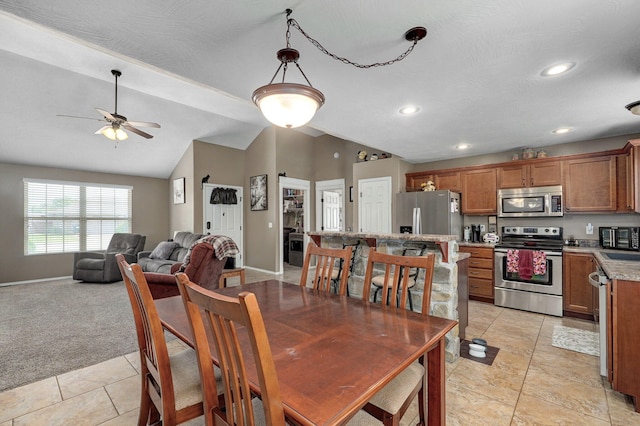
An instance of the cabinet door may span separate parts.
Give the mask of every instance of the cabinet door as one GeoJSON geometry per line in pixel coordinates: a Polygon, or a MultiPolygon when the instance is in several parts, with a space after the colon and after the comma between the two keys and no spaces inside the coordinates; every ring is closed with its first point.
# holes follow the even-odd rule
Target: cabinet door
{"type": "Polygon", "coordinates": [[[512,165],[497,168],[497,186],[499,189],[508,188],[519,188],[527,186],[528,178],[527,173],[528,167],[520,164],[516,164],[512,165]]]}
{"type": "Polygon", "coordinates": [[[463,214],[495,214],[497,210],[496,168],[484,169],[466,171],[462,173],[462,210],[463,214]]]}
{"type": "Polygon", "coordinates": [[[563,258],[563,306],[565,313],[575,313],[589,316],[593,316],[594,310],[593,287],[588,280],[588,275],[596,270],[595,263],[592,254],[564,253],[563,258]]]}
{"type": "Polygon", "coordinates": [[[569,160],[565,161],[564,168],[565,210],[570,213],[583,212],[597,212],[616,211],[617,207],[616,184],[616,157],[612,156],[569,160]]]}
{"type": "Polygon", "coordinates": [[[533,187],[538,186],[562,185],[562,163],[559,161],[546,161],[544,162],[529,164],[528,185],[533,187]]]}
{"type": "Polygon", "coordinates": [[[455,172],[445,173],[447,172],[434,175],[434,182],[436,186],[436,189],[440,190],[447,189],[456,192],[461,192],[460,172],[455,172]]]}

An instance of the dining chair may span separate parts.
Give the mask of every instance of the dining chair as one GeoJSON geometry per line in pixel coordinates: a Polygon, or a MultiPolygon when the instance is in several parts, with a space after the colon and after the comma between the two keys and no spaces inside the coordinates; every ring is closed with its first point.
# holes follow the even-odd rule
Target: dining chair
{"type": "MultiPolygon", "coordinates": [[[[410,273],[412,268],[424,269],[424,285],[421,314],[426,316],[429,314],[432,283],[435,259],[434,252],[421,256],[406,256],[394,255],[378,252],[372,247],[369,252],[364,282],[370,283],[373,275],[375,265],[384,265],[384,279],[382,283],[382,296],[381,303],[388,305],[395,302],[398,308],[406,309],[410,273]],[[394,296],[400,294],[399,301],[390,302],[394,296]]],[[[365,405],[364,410],[383,422],[387,426],[398,425],[400,420],[407,410],[414,398],[418,395],[419,404],[419,424],[425,425],[424,394],[423,377],[425,373],[423,356],[420,362],[415,362],[410,365],[382,389],[365,405]]],[[[363,288],[363,300],[370,300],[371,285],[366,283],[363,288]]]]}
{"type": "MultiPolygon", "coordinates": [[[[343,243],[342,248],[353,247],[350,263],[347,268],[344,264],[344,262],[341,258],[338,269],[332,272],[332,287],[336,288],[336,293],[338,293],[339,284],[342,277],[343,270],[350,276],[353,270],[355,263],[355,259],[358,249],[360,245],[360,241],[356,241],[355,243],[343,243]]],[[[348,281],[349,277],[347,277],[346,290],[346,295],[349,296],[349,288],[348,281]]]]}
{"type": "MultiPolygon", "coordinates": [[[[341,249],[337,248],[332,248],[320,247],[311,241],[307,247],[305,258],[300,279],[300,286],[305,287],[307,286],[312,257],[315,256],[316,260],[315,265],[315,271],[312,281],[312,288],[329,293],[331,290],[334,271],[337,273],[340,263],[345,270],[349,270],[353,251],[353,247],[349,246],[341,249]]],[[[341,295],[345,295],[349,274],[340,274],[342,275],[338,283],[337,290],[337,294],[341,295]]]]}
{"type": "MultiPolygon", "coordinates": [[[[423,256],[427,248],[427,244],[417,243],[410,243],[405,245],[402,251],[402,256],[423,256]]],[[[409,271],[407,283],[407,290],[409,306],[410,310],[413,310],[413,303],[411,290],[417,282],[420,269],[416,268],[413,268],[409,271]]],[[[384,275],[378,275],[371,278],[371,283],[376,287],[373,298],[373,302],[377,302],[377,295],[381,292],[383,287],[384,275]]]]}
{"type": "MultiPolygon", "coordinates": [[[[262,315],[255,294],[248,292],[242,292],[236,297],[230,297],[205,289],[190,281],[184,273],[177,273],[176,278],[184,302],[194,339],[203,388],[205,422],[206,426],[231,425],[257,425],[280,426],[287,424],[275,365],[262,315]],[[246,366],[251,360],[245,361],[242,343],[250,346],[258,378],[260,390],[260,398],[252,398],[246,366]],[[221,409],[218,403],[219,399],[212,378],[213,367],[210,337],[212,337],[223,379],[225,411],[221,409]],[[245,333],[248,337],[248,342],[240,336],[245,333]]],[[[375,418],[361,409],[347,424],[351,426],[368,426],[378,424],[375,418]]]]}
{"type": "Polygon", "coordinates": [[[143,272],[138,264],[129,265],[122,254],[115,254],[131,302],[136,329],[140,356],[140,373],[142,381],[140,407],[138,422],[139,426],[161,423],[166,426],[179,424],[204,415],[201,387],[195,352],[191,349],[186,349],[174,354],[169,354],[160,319],[143,272]]]}

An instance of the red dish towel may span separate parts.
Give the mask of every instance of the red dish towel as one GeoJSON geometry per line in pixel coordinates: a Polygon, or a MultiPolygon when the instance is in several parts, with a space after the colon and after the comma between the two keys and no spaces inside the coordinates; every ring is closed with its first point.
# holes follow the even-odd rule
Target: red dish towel
{"type": "Polygon", "coordinates": [[[533,252],[530,250],[520,250],[519,253],[518,267],[518,271],[520,278],[527,280],[531,279],[533,275],[533,252]]]}

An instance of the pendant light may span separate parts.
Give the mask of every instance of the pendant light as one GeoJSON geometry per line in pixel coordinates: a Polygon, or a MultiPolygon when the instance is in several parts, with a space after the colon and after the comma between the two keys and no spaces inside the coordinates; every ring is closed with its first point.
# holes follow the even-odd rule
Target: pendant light
{"type": "Polygon", "coordinates": [[[316,112],[325,102],[325,97],[319,90],[313,87],[299,65],[298,60],[300,56],[298,51],[290,47],[290,30],[292,26],[297,29],[314,45],[321,51],[336,60],[361,68],[367,68],[390,65],[403,59],[411,52],[419,40],[423,39],[427,33],[426,27],[416,27],[409,30],[405,35],[405,39],[413,42],[409,49],[393,60],[365,65],[359,64],[329,52],[317,41],[304,32],[296,20],[289,17],[292,13],[292,9],[286,9],[287,24],[286,39],[286,47],[277,52],[277,57],[280,61],[280,65],[276,71],[269,84],[260,87],[253,92],[252,100],[270,122],[278,126],[288,128],[295,128],[307,124],[314,116],[316,112]],[[294,63],[304,78],[308,85],[293,83],[285,83],[285,77],[290,63],[294,63]],[[281,69],[283,70],[281,83],[273,83],[281,69]]]}

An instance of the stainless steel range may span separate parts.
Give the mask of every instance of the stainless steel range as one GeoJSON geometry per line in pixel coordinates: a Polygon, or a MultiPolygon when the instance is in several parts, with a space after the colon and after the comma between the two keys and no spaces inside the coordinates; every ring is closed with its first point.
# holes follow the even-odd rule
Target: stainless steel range
{"type": "Polygon", "coordinates": [[[562,292],[562,252],[563,240],[561,227],[519,227],[510,226],[502,228],[502,242],[495,247],[495,305],[558,316],[562,316],[563,309],[562,292]]]}

